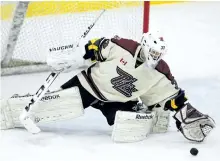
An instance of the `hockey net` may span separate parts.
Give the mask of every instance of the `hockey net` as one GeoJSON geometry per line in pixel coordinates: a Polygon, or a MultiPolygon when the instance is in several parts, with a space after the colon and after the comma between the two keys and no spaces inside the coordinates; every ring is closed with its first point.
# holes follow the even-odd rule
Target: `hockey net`
{"type": "Polygon", "coordinates": [[[137,1],[138,2],[115,1],[108,2],[18,2],[3,4],[1,2],[1,38],[2,36],[1,45],[1,75],[7,75],[37,72],[48,71],[49,69],[46,64],[46,57],[49,49],[58,46],[66,46],[71,45],[78,40],[81,35],[100,13],[101,10],[106,9],[106,11],[88,35],[84,41],[87,42],[90,38],[110,37],[117,35],[139,41],[142,33],[148,31],[149,13],[149,2],[137,1]]]}

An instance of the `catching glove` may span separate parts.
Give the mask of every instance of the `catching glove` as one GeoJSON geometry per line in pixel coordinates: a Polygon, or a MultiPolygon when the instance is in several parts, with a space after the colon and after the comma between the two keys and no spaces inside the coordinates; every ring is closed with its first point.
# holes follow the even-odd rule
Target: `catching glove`
{"type": "Polygon", "coordinates": [[[180,90],[177,96],[176,96],[172,99],[166,102],[164,109],[167,110],[169,109],[171,111],[176,111],[176,113],[173,117],[176,121],[176,125],[178,130],[182,133],[185,138],[191,141],[200,142],[202,142],[215,127],[215,123],[212,118],[207,115],[205,115],[200,112],[196,109],[189,103],[188,102],[186,97],[185,96],[185,92],[182,90],[180,90]]]}
{"type": "Polygon", "coordinates": [[[209,134],[215,127],[215,123],[213,119],[207,115],[205,115],[200,112],[193,107],[190,103],[186,103],[179,111],[178,110],[174,116],[173,116],[176,121],[176,125],[178,129],[183,135],[185,138],[191,141],[200,142],[202,142],[209,134]]]}

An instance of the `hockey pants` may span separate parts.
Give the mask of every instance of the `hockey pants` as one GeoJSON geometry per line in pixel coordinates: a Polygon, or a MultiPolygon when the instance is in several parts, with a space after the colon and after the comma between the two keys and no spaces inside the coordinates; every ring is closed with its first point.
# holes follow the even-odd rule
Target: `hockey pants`
{"type": "Polygon", "coordinates": [[[90,106],[91,106],[94,108],[99,109],[106,118],[109,125],[113,125],[116,113],[118,110],[123,111],[135,111],[131,108],[134,107],[137,103],[137,101],[130,101],[125,103],[119,102],[103,102],[97,99],[86,90],[81,84],[77,76],[75,76],[67,82],[62,85],[61,88],[64,89],[65,89],[77,86],[79,89],[82,100],[83,105],[84,109],[85,109],[90,106]]]}

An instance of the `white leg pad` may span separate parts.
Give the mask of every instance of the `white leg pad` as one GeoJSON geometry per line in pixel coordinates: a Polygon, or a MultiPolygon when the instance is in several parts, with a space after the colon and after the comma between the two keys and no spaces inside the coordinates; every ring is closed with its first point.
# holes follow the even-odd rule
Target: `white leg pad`
{"type": "MultiPolygon", "coordinates": [[[[66,120],[75,118],[80,116],[84,114],[84,110],[81,98],[78,87],[73,87],[75,88],[72,88],[55,92],[47,93],[45,95],[39,102],[31,112],[31,116],[35,123],[43,123],[52,122],[60,120],[66,120]]],[[[33,96],[29,94],[24,96],[15,95],[10,98],[7,100],[1,100],[1,118],[0,116],[1,125],[0,129],[8,129],[18,127],[23,127],[23,126],[20,122],[19,117],[22,111],[32,97],[33,96]]]]}
{"type": "Polygon", "coordinates": [[[153,124],[152,133],[163,133],[167,132],[169,127],[170,121],[170,112],[169,110],[165,111],[164,111],[162,107],[156,108],[157,107],[153,108],[153,110],[155,113],[155,118],[154,116],[153,124]]]}
{"type": "Polygon", "coordinates": [[[153,133],[163,133],[167,132],[170,124],[170,112],[169,110],[165,111],[164,111],[162,107],[158,107],[160,108],[153,108],[154,113],[155,111],[155,116],[153,122],[152,134],[153,133]]]}
{"type": "Polygon", "coordinates": [[[141,113],[122,111],[117,111],[115,119],[115,121],[112,133],[112,140],[115,142],[134,142],[144,140],[150,133],[152,129],[152,125],[154,116],[155,115],[154,112],[146,113],[141,113]]]}

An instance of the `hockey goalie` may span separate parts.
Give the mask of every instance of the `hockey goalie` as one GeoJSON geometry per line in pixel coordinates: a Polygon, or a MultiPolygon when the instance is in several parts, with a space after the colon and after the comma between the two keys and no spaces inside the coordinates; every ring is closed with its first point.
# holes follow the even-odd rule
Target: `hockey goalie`
{"type": "MultiPolygon", "coordinates": [[[[162,35],[158,32],[149,32],[143,34],[140,43],[130,39],[122,38],[118,36],[111,38],[104,37],[90,40],[83,46],[82,61],[76,60],[76,55],[81,55],[81,48],[77,47],[71,54],[51,54],[48,58],[47,62],[54,72],[61,70],[71,71],[83,65],[84,60],[93,60],[93,63],[84,70],[60,86],[60,88],[46,93],[44,97],[38,102],[37,107],[31,111],[30,117],[36,124],[62,120],[72,119],[83,115],[84,109],[93,107],[101,111],[106,118],[109,125],[113,126],[112,139],[119,142],[127,142],[143,140],[151,133],[162,133],[167,132],[170,121],[170,112],[174,113],[173,117],[177,128],[183,135],[187,139],[191,141],[202,142],[208,135],[215,126],[215,124],[212,118],[200,112],[189,103],[184,90],[178,87],[176,82],[170,71],[169,67],[166,62],[162,59],[167,52],[167,45],[162,35]]],[[[32,95],[22,96],[17,95],[3,102],[1,109],[1,129],[6,129],[18,127],[23,127],[19,120],[19,116],[22,110],[27,103],[31,99],[32,95]]]]}

